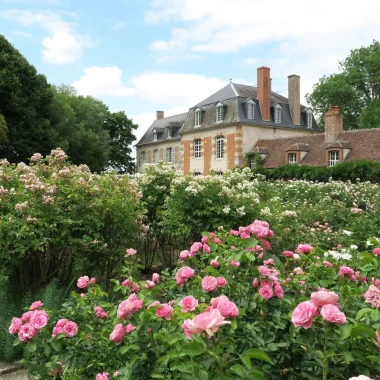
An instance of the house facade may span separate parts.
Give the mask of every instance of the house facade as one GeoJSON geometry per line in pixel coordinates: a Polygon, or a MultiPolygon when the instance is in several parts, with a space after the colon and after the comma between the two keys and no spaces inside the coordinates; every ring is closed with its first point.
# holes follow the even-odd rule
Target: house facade
{"type": "Polygon", "coordinates": [[[320,132],[311,109],[300,104],[300,77],[296,75],[289,75],[288,80],[288,98],[271,91],[270,68],[261,66],[257,71],[257,87],[250,86],[231,82],[218,91],[189,109],[186,113],[165,118],[163,111],[157,111],[157,118],[136,145],[137,153],[137,171],[143,173],[145,163],[155,163],[162,161],[179,169],[186,175],[191,172],[195,175],[207,175],[211,169],[220,172],[232,169],[243,164],[246,153],[251,152],[259,140],[267,140],[290,137],[298,137],[307,136],[320,132]]]}

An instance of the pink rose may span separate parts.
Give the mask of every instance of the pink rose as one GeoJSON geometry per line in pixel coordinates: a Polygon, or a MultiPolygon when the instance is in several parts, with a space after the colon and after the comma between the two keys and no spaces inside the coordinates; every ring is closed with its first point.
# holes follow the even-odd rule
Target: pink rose
{"type": "Polygon", "coordinates": [[[25,323],[27,324],[22,325],[18,333],[18,338],[21,340],[19,341],[25,342],[32,338],[38,334],[38,330],[29,323],[25,323]]]}
{"type": "Polygon", "coordinates": [[[185,251],[181,251],[179,257],[182,259],[186,259],[188,257],[192,256],[191,252],[187,250],[183,250],[185,251]]]}
{"type": "Polygon", "coordinates": [[[82,289],[88,287],[89,283],[89,281],[90,281],[88,276],[83,276],[79,278],[77,282],[77,287],[82,288],[82,289]]]}
{"type": "Polygon", "coordinates": [[[339,276],[343,278],[348,278],[352,281],[355,281],[356,279],[355,273],[354,270],[349,267],[345,266],[341,266],[339,270],[338,275],[339,276]]]}
{"type": "Polygon", "coordinates": [[[312,301],[306,301],[301,303],[297,306],[293,312],[292,317],[292,323],[293,323],[295,327],[303,327],[306,329],[310,328],[314,317],[318,314],[318,309],[312,301]]]}
{"type": "Polygon", "coordinates": [[[333,323],[344,324],[346,321],[346,317],[344,313],[340,311],[338,307],[332,304],[325,304],[321,309],[320,313],[321,313],[322,318],[327,321],[333,323]]]}
{"type": "Polygon", "coordinates": [[[202,236],[201,242],[205,244],[209,242],[209,238],[205,236],[202,236]]]}
{"type": "Polygon", "coordinates": [[[96,380],[108,380],[108,373],[104,372],[102,373],[98,373],[96,376],[96,380]]]}
{"type": "Polygon", "coordinates": [[[299,244],[296,249],[297,254],[298,253],[302,253],[309,254],[312,249],[312,246],[308,244],[299,244]]]}
{"type": "Polygon", "coordinates": [[[160,305],[162,304],[158,301],[154,301],[146,308],[149,309],[151,307],[158,306],[156,305],[160,305]]]}
{"type": "Polygon", "coordinates": [[[213,308],[217,308],[219,303],[220,302],[229,301],[228,297],[223,295],[222,296],[214,298],[211,299],[210,303],[212,307],[213,308]]]}
{"type": "Polygon", "coordinates": [[[266,300],[267,300],[273,297],[273,291],[271,287],[269,286],[261,286],[259,290],[259,295],[262,297],[266,300]]]}
{"type": "Polygon", "coordinates": [[[102,307],[98,306],[95,306],[94,309],[96,319],[107,319],[108,317],[108,313],[104,311],[102,307]]]}
{"type": "Polygon", "coordinates": [[[380,306],[380,290],[374,285],[370,285],[366,293],[363,294],[363,296],[365,300],[365,302],[370,303],[372,308],[379,308],[380,306]]]}
{"type": "Polygon", "coordinates": [[[230,231],[230,235],[231,234],[235,236],[238,236],[239,235],[239,231],[238,231],[231,229],[230,231]]]}
{"type": "Polygon", "coordinates": [[[30,323],[35,329],[39,330],[46,326],[49,319],[49,317],[47,313],[43,310],[35,310],[32,315],[30,319],[30,323]]]}
{"type": "Polygon", "coordinates": [[[203,243],[203,250],[205,253],[209,253],[211,252],[210,247],[209,245],[205,243],[204,245],[203,243]]]}
{"type": "Polygon", "coordinates": [[[217,286],[222,288],[226,288],[225,287],[227,284],[227,280],[225,278],[221,277],[217,277],[217,286]]]}
{"type": "Polygon", "coordinates": [[[95,284],[96,282],[96,278],[92,277],[90,280],[91,285],[92,284],[95,284]]]}
{"type": "Polygon", "coordinates": [[[182,287],[188,280],[189,279],[193,277],[195,272],[194,271],[192,268],[188,267],[183,267],[179,268],[175,275],[177,284],[182,287]]]}
{"type": "Polygon", "coordinates": [[[325,305],[330,304],[336,305],[338,304],[339,296],[335,293],[331,291],[325,289],[321,289],[317,292],[313,292],[311,295],[311,300],[317,307],[321,307],[325,305]]]}
{"type": "Polygon", "coordinates": [[[122,324],[121,323],[116,325],[115,326],[113,331],[110,335],[109,339],[117,345],[121,344],[124,338],[125,334],[125,330],[122,324]]]}
{"type": "Polygon", "coordinates": [[[156,310],[156,313],[157,317],[163,318],[167,320],[171,320],[170,316],[172,315],[173,311],[173,307],[166,303],[165,304],[161,304],[156,310]]]}
{"type": "Polygon", "coordinates": [[[212,276],[207,276],[202,279],[202,287],[207,293],[216,289],[218,284],[216,278],[212,276]]]}
{"type": "Polygon", "coordinates": [[[200,242],[195,242],[191,247],[190,249],[191,255],[195,255],[203,246],[204,245],[200,242]]]}
{"type": "Polygon", "coordinates": [[[145,288],[148,289],[155,287],[155,285],[156,285],[154,281],[148,280],[146,280],[146,283],[145,288]]]}
{"type": "Polygon", "coordinates": [[[192,296],[185,296],[179,303],[179,304],[182,308],[181,307],[181,312],[185,313],[186,312],[193,311],[198,305],[198,300],[196,299],[192,296]]]}
{"type": "Polygon", "coordinates": [[[324,260],[323,263],[324,266],[327,267],[331,267],[334,265],[328,261],[324,260]]]}
{"type": "Polygon", "coordinates": [[[274,265],[274,262],[272,258],[271,258],[267,260],[264,260],[263,264],[267,266],[271,265],[274,265]]]}
{"type": "Polygon", "coordinates": [[[220,263],[218,261],[219,256],[217,257],[210,262],[210,265],[216,268],[219,267],[220,267],[220,263]]]}
{"type": "Polygon", "coordinates": [[[74,337],[78,332],[78,327],[76,323],[72,321],[68,321],[63,327],[62,329],[62,333],[66,335],[68,337],[74,337]]]}
{"type": "Polygon", "coordinates": [[[128,324],[125,328],[125,333],[128,334],[137,328],[131,324],[128,324]]]}
{"type": "Polygon", "coordinates": [[[294,254],[292,253],[294,252],[289,251],[285,251],[281,253],[286,257],[291,257],[292,258],[294,254]]]}
{"type": "Polygon", "coordinates": [[[375,248],[373,251],[373,255],[376,256],[378,256],[380,253],[380,248],[375,248]]]}
{"type": "Polygon", "coordinates": [[[130,286],[130,282],[132,282],[128,279],[127,279],[123,281],[121,285],[124,287],[129,287],[130,286]]]}
{"type": "Polygon", "coordinates": [[[283,299],[284,293],[282,286],[280,284],[276,284],[274,287],[274,292],[277,298],[281,299],[282,297],[283,299]]]}
{"type": "Polygon", "coordinates": [[[235,267],[239,267],[240,266],[240,262],[239,261],[231,260],[230,264],[235,267]]]}
{"type": "Polygon", "coordinates": [[[30,318],[32,315],[34,311],[30,311],[23,313],[23,315],[21,316],[21,320],[24,322],[29,322],[30,318]]]}
{"type": "Polygon", "coordinates": [[[135,249],[131,248],[130,248],[126,250],[126,256],[125,254],[126,258],[128,256],[134,256],[137,252],[135,249]]]}
{"type": "Polygon", "coordinates": [[[29,310],[32,311],[33,311],[43,306],[43,303],[40,301],[36,301],[32,303],[29,310]]]}
{"type": "Polygon", "coordinates": [[[228,318],[234,318],[238,316],[239,314],[239,310],[235,303],[231,301],[227,300],[221,300],[218,304],[217,308],[223,317],[228,318]]]}
{"type": "Polygon", "coordinates": [[[13,318],[11,322],[11,324],[9,328],[9,333],[12,334],[17,334],[20,330],[21,327],[23,323],[21,319],[19,318],[13,318]]]}
{"type": "Polygon", "coordinates": [[[254,278],[254,280],[252,282],[252,286],[253,288],[257,288],[259,286],[259,282],[258,278],[254,278]]]}
{"type": "Polygon", "coordinates": [[[375,279],[374,282],[375,287],[376,286],[380,286],[380,279],[375,279]]]}
{"type": "Polygon", "coordinates": [[[208,312],[205,312],[198,315],[191,320],[185,320],[182,326],[187,337],[191,339],[191,335],[196,334],[200,335],[202,332],[206,332],[208,336],[212,336],[220,327],[231,322],[225,320],[225,319],[221,314],[218,309],[213,309],[208,312]]]}
{"type": "Polygon", "coordinates": [[[86,294],[84,293],[82,293],[80,294],[81,298],[85,298],[86,296],[86,294]]]}
{"type": "Polygon", "coordinates": [[[159,284],[159,281],[160,275],[157,273],[153,273],[152,277],[152,281],[157,284],[158,282],[159,284]]]}

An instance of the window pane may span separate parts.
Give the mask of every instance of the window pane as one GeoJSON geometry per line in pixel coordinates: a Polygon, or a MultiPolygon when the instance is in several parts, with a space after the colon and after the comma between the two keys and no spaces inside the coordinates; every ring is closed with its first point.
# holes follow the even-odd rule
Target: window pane
{"type": "Polygon", "coordinates": [[[329,165],[330,167],[336,165],[338,162],[339,164],[339,151],[330,151],[329,154],[329,165]]]}
{"type": "Polygon", "coordinates": [[[252,104],[248,104],[248,115],[247,113],[248,119],[254,119],[254,105],[252,104]]]}
{"type": "Polygon", "coordinates": [[[288,164],[296,164],[297,162],[297,157],[296,153],[289,153],[288,156],[288,164]]]}
{"type": "Polygon", "coordinates": [[[201,139],[195,139],[194,142],[194,158],[200,158],[201,156],[201,139]]]}
{"type": "Polygon", "coordinates": [[[216,141],[216,158],[221,159],[219,158],[223,158],[224,152],[224,137],[222,136],[217,136],[216,141]]]}

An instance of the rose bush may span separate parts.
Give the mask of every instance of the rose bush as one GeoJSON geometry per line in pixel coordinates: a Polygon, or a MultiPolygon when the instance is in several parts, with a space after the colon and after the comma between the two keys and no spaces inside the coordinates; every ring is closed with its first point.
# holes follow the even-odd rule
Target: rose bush
{"type": "MultiPolygon", "coordinates": [[[[380,364],[377,332],[380,328],[379,303],[379,259],[371,250],[353,251],[350,259],[332,256],[317,245],[301,238],[283,254],[270,247],[278,238],[266,222],[255,220],[252,224],[232,230],[202,233],[202,239],[181,253],[177,268],[173,271],[166,270],[152,276],[152,280],[140,281],[133,277],[133,263],[140,251],[125,258],[124,272],[120,279],[115,279],[112,294],[104,293],[98,284],[86,280],[85,293],[74,292],[58,314],[45,309],[49,319],[45,326],[43,319],[37,333],[26,332],[24,342],[16,338],[16,344],[25,344],[30,356],[21,361],[28,367],[29,375],[44,378],[52,375],[66,379],[78,377],[84,379],[241,379],[324,379],[375,378],[380,372],[380,364]],[[70,322],[70,329],[63,331],[70,322]]],[[[13,334],[28,323],[21,318],[22,324],[17,318],[10,328],[13,334]]],[[[35,313],[44,309],[37,302],[38,309],[29,312],[35,313]]],[[[372,238],[367,241],[372,245],[379,242],[372,238]]],[[[78,284],[83,285],[83,275],[78,284]]]]}

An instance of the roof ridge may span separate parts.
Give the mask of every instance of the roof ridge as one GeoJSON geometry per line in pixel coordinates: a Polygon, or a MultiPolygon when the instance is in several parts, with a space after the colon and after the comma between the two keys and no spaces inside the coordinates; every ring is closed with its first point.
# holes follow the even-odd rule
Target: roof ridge
{"type": "Polygon", "coordinates": [[[314,133],[302,136],[296,136],[282,137],[278,137],[271,139],[259,139],[256,141],[265,141],[282,140],[286,140],[298,138],[304,138],[312,136],[325,135],[323,132],[321,133],[314,133]]]}

